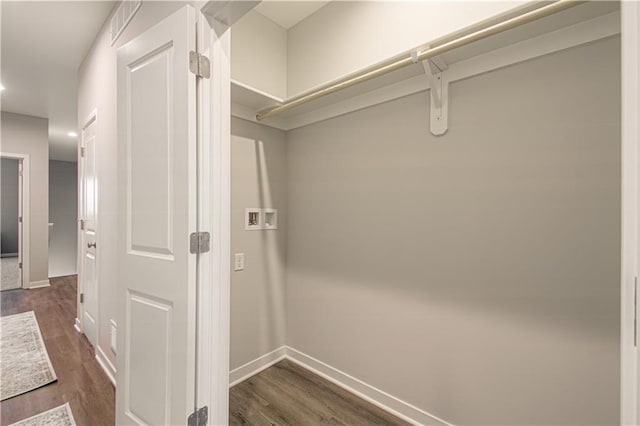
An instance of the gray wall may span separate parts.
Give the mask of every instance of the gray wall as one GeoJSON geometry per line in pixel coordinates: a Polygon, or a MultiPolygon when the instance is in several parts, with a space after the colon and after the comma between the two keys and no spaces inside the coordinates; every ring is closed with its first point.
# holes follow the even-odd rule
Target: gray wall
{"type": "Polygon", "coordinates": [[[49,161],[49,222],[54,223],[50,238],[49,257],[49,277],[57,277],[77,274],[77,178],[77,162],[49,161]]]}
{"type": "Polygon", "coordinates": [[[1,183],[1,198],[0,202],[1,206],[1,212],[0,251],[2,255],[13,254],[17,254],[19,250],[19,232],[18,225],[19,203],[19,190],[18,169],[19,161],[15,159],[9,159],[3,158],[0,163],[1,183]]]}
{"type": "Polygon", "coordinates": [[[232,167],[231,171],[232,191],[231,241],[232,259],[234,253],[245,253],[245,271],[232,272],[231,291],[231,341],[230,368],[233,369],[285,345],[285,285],[284,281],[286,230],[286,158],[285,135],[283,131],[233,118],[231,124],[232,167]],[[255,231],[244,231],[244,214],[245,208],[278,208],[279,221],[277,230],[255,231]]]}
{"type": "MultiPolygon", "coordinates": [[[[48,282],[48,184],[49,177],[48,170],[48,154],[49,150],[48,129],[48,120],[30,116],[1,112],[1,151],[11,153],[28,154],[30,161],[30,246],[30,282],[36,285],[42,285],[48,282]]],[[[30,285],[24,282],[24,288],[30,285]]]]}
{"type": "Polygon", "coordinates": [[[451,84],[449,132],[438,139],[429,133],[428,93],[420,93],[287,133],[288,212],[286,296],[288,345],[456,425],[610,425],[619,423],[620,97],[619,39],[615,37],[451,84]]]}

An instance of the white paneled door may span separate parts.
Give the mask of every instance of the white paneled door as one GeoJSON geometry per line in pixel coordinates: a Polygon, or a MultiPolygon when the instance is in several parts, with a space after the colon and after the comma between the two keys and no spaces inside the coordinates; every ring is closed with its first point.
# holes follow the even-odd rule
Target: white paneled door
{"type": "Polygon", "coordinates": [[[80,225],[80,278],[81,323],[83,332],[95,348],[97,344],[98,292],[97,269],[97,204],[98,200],[97,169],[97,118],[94,112],[82,129],[80,164],[81,175],[80,180],[80,214],[81,218],[80,225]]]}
{"type": "Polygon", "coordinates": [[[190,6],[186,6],[118,49],[118,191],[118,278],[119,298],[117,356],[117,424],[177,425],[185,424],[195,405],[196,301],[196,255],[190,253],[190,234],[197,230],[197,196],[196,77],[189,69],[190,51],[196,51],[196,11],[190,6]]]}

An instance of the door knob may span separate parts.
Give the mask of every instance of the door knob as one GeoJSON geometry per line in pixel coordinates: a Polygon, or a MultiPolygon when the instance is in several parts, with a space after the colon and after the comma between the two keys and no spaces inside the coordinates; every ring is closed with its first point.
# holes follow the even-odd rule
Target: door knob
{"type": "Polygon", "coordinates": [[[89,248],[93,248],[91,247],[95,248],[97,247],[96,242],[92,242],[94,243],[88,243],[87,246],[89,248]]]}

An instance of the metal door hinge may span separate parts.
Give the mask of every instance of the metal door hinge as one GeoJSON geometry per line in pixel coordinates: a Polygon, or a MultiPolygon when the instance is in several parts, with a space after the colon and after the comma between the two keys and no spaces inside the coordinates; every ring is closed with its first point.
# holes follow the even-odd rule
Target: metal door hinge
{"type": "Polygon", "coordinates": [[[21,263],[20,261],[18,265],[19,269],[22,269],[23,265],[22,261],[21,263]]]}
{"type": "Polygon", "coordinates": [[[80,293],[80,303],[84,303],[84,293],[80,293]]]}
{"type": "Polygon", "coordinates": [[[195,232],[190,235],[190,253],[205,253],[210,251],[210,236],[209,232],[195,232]]]}
{"type": "Polygon", "coordinates": [[[21,216],[18,218],[18,222],[21,223],[23,222],[23,218],[21,216]]]}
{"type": "Polygon", "coordinates": [[[80,153],[81,157],[85,157],[85,147],[81,147],[80,149],[80,153]]]}
{"type": "Polygon", "coordinates": [[[209,407],[205,406],[193,412],[188,418],[188,426],[206,426],[208,419],[208,408],[209,407]]]}
{"type": "Polygon", "coordinates": [[[189,59],[189,68],[191,72],[197,76],[202,78],[209,79],[210,77],[210,63],[209,59],[205,56],[199,53],[190,50],[189,59]]]}
{"type": "Polygon", "coordinates": [[[85,230],[85,221],[82,219],[80,219],[80,228],[81,230],[85,230]]]}

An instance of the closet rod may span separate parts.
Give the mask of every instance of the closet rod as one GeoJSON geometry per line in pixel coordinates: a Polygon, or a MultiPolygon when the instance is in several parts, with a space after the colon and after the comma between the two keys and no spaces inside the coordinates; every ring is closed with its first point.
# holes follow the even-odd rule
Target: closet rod
{"type": "Polygon", "coordinates": [[[309,93],[285,102],[283,104],[256,114],[256,119],[259,121],[311,101],[349,87],[413,64],[445,53],[452,50],[486,38],[570,8],[586,2],[575,0],[558,0],[553,3],[515,17],[506,20],[466,35],[432,48],[428,48],[417,54],[408,51],[408,56],[388,63],[384,63],[373,69],[367,70],[355,75],[328,84],[309,93]]]}

